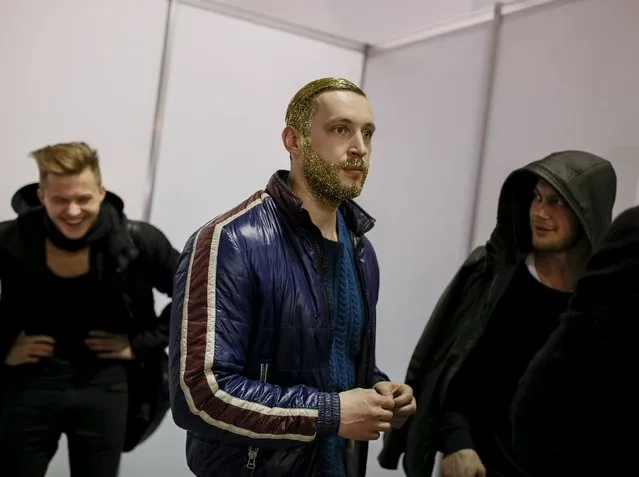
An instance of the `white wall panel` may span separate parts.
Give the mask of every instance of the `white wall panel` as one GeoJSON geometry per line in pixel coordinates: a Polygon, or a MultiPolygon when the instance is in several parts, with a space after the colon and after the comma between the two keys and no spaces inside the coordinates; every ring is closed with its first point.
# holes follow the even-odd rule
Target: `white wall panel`
{"type": "MultiPolygon", "coordinates": [[[[467,242],[479,138],[490,30],[488,24],[426,41],[373,57],[368,64],[365,85],[375,113],[378,130],[374,139],[370,174],[360,203],[378,220],[370,236],[377,252],[381,270],[381,289],[378,316],[377,360],[380,367],[396,380],[403,380],[410,356],[437,299],[467,254],[467,242]]],[[[379,441],[371,446],[368,476],[404,475],[380,469],[376,461],[380,448],[379,441]]]]}
{"type": "Polygon", "coordinates": [[[15,190],[25,183],[37,180],[37,171],[34,161],[27,157],[30,151],[50,143],[79,140],[88,142],[100,151],[105,184],[124,198],[129,215],[137,218],[141,213],[163,39],[167,2],[154,0],[1,0],[0,5],[0,133],[2,140],[2,156],[0,160],[0,220],[14,217],[9,201],[15,190]]]}
{"type": "Polygon", "coordinates": [[[309,81],[326,76],[342,76],[359,83],[363,59],[360,53],[339,48],[192,7],[180,6],[177,13],[177,24],[168,90],[155,202],[152,215],[154,223],[162,227],[178,247],[182,247],[188,236],[206,221],[238,204],[254,192],[265,187],[270,176],[275,170],[289,168],[289,157],[282,144],[281,137],[286,107],[296,91],[309,81]]]}
{"type": "Polygon", "coordinates": [[[489,124],[486,161],[482,182],[479,213],[474,239],[477,244],[485,242],[495,224],[498,194],[504,179],[514,169],[559,149],[585,149],[612,161],[618,176],[618,189],[616,213],[635,203],[639,172],[639,137],[637,130],[639,115],[639,97],[637,90],[639,79],[639,3],[635,0],[583,0],[557,3],[507,16],[503,22],[497,66],[492,112],[489,124]]]}

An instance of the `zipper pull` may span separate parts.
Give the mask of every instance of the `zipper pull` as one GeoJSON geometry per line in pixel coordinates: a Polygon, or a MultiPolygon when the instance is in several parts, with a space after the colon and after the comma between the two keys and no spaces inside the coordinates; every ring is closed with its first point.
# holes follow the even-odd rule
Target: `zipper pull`
{"type": "Polygon", "coordinates": [[[248,456],[248,461],[246,466],[247,468],[252,470],[256,468],[256,461],[258,453],[257,449],[255,449],[251,447],[249,447],[248,456]]]}

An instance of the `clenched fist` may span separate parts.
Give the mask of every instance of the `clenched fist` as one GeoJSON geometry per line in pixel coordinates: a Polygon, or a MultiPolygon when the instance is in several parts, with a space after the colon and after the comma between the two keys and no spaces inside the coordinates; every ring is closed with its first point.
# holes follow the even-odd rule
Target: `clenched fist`
{"type": "Polygon", "coordinates": [[[379,394],[391,396],[394,401],[393,418],[391,422],[392,428],[399,429],[404,425],[408,418],[416,412],[416,401],[414,397],[412,388],[406,384],[389,382],[384,381],[376,384],[374,388],[379,394]]]}
{"type": "Polygon", "coordinates": [[[376,440],[380,437],[380,433],[390,429],[394,404],[393,397],[381,395],[374,390],[358,388],[340,393],[340,425],[338,434],[341,438],[362,441],[376,440]]]}

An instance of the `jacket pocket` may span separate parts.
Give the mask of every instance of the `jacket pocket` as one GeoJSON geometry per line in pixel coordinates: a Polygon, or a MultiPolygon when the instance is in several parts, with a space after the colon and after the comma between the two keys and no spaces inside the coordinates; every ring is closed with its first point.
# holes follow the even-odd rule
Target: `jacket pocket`
{"type": "MultiPolygon", "coordinates": [[[[259,454],[259,448],[255,447],[249,446],[248,451],[248,458],[246,466],[248,469],[252,470],[256,468],[257,459],[259,454]]],[[[268,378],[269,364],[268,362],[262,362],[260,366],[260,382],[266,383],[268,378]]]]}

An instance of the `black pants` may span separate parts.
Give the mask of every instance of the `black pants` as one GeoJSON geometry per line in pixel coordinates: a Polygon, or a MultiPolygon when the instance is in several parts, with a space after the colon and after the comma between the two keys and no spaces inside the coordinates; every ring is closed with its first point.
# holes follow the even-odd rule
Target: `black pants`
{"type": "Polygon", "coordinates": [[[71,477],[117,477],[126,428],[128,397],[127,371],[122,363],[105,363],[80,369],[76,366],[55,359],[46,362],[12,369],[5,389],[0,419],[0,467],[12,477],[44,477],[50,462],[57,450],[61,434],[66,434],[68,443],[71,477]]]}

